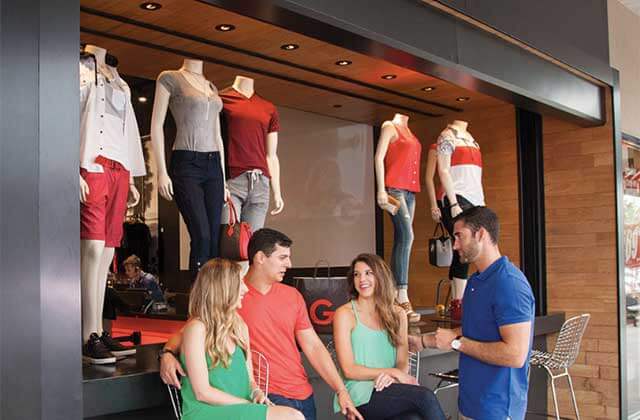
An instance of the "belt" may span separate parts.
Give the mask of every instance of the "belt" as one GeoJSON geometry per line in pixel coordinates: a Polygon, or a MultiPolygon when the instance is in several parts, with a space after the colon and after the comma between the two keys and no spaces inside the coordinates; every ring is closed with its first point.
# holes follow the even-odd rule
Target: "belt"
{"type": "Polygon", "coordinates": [[[173,153],[175,154],[179,154],[182,156],[196,160],[207,160],[220,159],[220,155],[218,151],[210,152],[202,152],[183,150],[174,150],[173,153]]]}

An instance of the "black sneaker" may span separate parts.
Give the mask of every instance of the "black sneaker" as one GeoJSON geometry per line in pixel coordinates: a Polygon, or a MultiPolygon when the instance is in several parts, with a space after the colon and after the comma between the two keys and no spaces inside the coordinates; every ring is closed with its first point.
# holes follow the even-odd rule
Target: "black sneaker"
{"type": "Polygon", "coordinates": [[[92,333],[88,341],[83,347],[82,354],[83,360],[91,364],[95,364],[99,365],[106,364],[112,364],[116,362],[116,358],[106,347],[102,342],[100,338],[96,333],[92,333]]]}
{"type": "Polygon", "coordinates": [[[101,341],[112,354],[117,357],[126,356],[136,354],[136,348],[132,346],[127,346],[123,345],[118,341],[112,338],[109,332],[103,331],[102,335],[100,338],[101,341]]]}

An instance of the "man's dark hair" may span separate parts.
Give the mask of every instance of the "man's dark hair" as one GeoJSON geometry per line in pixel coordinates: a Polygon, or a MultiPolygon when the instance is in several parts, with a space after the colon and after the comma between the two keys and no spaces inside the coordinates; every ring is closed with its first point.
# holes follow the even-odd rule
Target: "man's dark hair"
{"type": "Polygon", "coordinates": [[[480,230],[480,228],[484,228],[489,233],[492,243],[497,245],[498,241],[500,227],[498,218],[495,212],[487,207],[481,206],[477,206],[465,210],[453,219],[454,224],[459,221],[464,222],[466,227],[470,229],[474,234],[480,230]]]}
{"type": "Polygon", "coordinates": [[[267,228],[262,228],[253,233],[248,245],[248,254],[249,264],[253,264],[253,259],[257,252],[261,251],[268,257],[273,253],[277,245],[288,248],[292,246],[292,240],[284,234],[276,230],[267,228]]]}

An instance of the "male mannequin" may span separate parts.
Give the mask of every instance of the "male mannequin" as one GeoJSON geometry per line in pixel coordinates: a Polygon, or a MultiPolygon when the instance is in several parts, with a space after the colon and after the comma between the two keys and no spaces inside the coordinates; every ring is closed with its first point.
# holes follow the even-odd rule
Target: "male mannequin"
{"type": "Polygon", "coordinates": [[[113,258],[115,247],[119,245],[122,237],[122,225],[127,206],[135,206],[139,200],[139,194],[133,183],[133,176],[142,176],[146,174],[140,138],[128,87],[115,68],[105,64],[106,50],[93,45],[87,45],[83,50],[93,58],[84,58],[80,63],[81,146],[80,151],[81,255],[82,322],[83,343],[83,359],[94,364],[115,363],[115,356],[122,356],[135,353],[135,349],[122,346],[103,331],[102,318],[105,288],[109,266],[113,258]]]}
{"type": "MultiPolygon", "coordinates": [[[[482,160],[479,146],[467,130],[469,123],[459,120],[455,120],[442,131],[437,142],[437,153],[438,173],[444,192],[438,199],[444,225],[453,238],[453,227],[452,220],[464,210],[473,206],[485,206],[484,195],[482,187],[482,160]]],[[[461,261],[458,252],[454,251],[453,258],[449,273],[449,277],[453,282],[452,307],[455,309],[451,312],[454,318],[459,318],[460,314],[459,308],[466,284],[467,278],[468,264],[461,261]]]]}
{"type": "MultiPolygon", "coordinates": [[[[270,215],[280,214],[284,207],[280,185],[280,166],[277,154],[279,122],[279,118],[276,107],[255,93],[253,79],[238,75],[231,86],[220,93],[224,104],[223,113],[225,118],[228,150],[229,178],[227,182],[231,199],[240,219],[250,224],[253,232],[263,227],[269,205],[269,190],[272,189],[275,206],[270,215]]],[[[228,222],[228,212],[224,211],[223,220],[228,222]]]]}
{"type": "Polygon", "coordinates": [[[415,193],[420,192],[419,171],[421,148],[421,144],[409,129],[408,124],[408,116],[397,113],[391,121],[386,121],[382,124],[380,136],[375,156],[375,167],[377,178],[377,204],[384,209],[389,209],[389,195],[401,204],[395,214],[391,213],[394,229],[394,241],[392,253],[391,266],[396,282],[398,290],[397,301],[408,315],[410,323],[420,321],[420,315],[412,309],[408,296],[408,277],[411,249],[414,237],[412,224],[415,211],[415,193]]]}
{"type": "Polygon", "coordinates": [[[191,240],[189,267],[194,273],[208,260],[218,256],[220,220],[225,195],[224,180],[224,148],[220,131],[219,113],[223,105],[214,85],[206,79],[203,73],[203,62],[199,60],[185,59],[181,68],[176,71],[164,71],[158,77],[155,95],[151,125],[151,139],[158,170],[158,184],[160,195],[167,200],[172,200],[174,195],[174,186],[177,206],[187,226],[191,240]],[[177,127],[169,172],[165,162],[165,140],[163,127],[168,108],[170,108],[177,127]]]}

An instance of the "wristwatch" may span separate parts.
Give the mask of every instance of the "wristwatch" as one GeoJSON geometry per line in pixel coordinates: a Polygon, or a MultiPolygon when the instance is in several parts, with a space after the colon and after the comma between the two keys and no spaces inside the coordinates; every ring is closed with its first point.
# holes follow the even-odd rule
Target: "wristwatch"
{"type": "Polygon", "coordinates": [[[158,360],[160,360],[165,353],[169,353],[173,355],[176,359],[178,359],[178,355],[172,350],[167,348],[162,348],[158,353],[158,360]]]}
{"type": "Polygon", "coordinates": [[[458,336],[451,342],[451,348],[455,351],[459,351],[459,350],[461,346],[461,341],[462,335],[458,336]]]}

